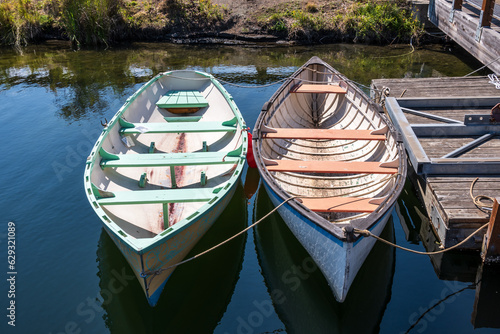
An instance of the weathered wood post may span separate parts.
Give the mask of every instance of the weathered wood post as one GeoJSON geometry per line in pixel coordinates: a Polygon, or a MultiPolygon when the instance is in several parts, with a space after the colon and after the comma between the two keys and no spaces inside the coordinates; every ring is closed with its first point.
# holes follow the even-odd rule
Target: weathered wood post
{"type": "Polygon", "coordinates": [[[454,12],[462,10],[462,8],[463,0],[453,0],[452,5],[452,6],[449,18],[449,22],[453,22],[454,16],[454,12]]]}
{"type": "Polygon", "coordinates": [[[453,0],[453,5],[452,5],[454,10],[461,10],[462,8],[463,0],[453,0]]]}
{"type": "Polygon", "coordinates": [[[491,25],[491,21],[492,21],[495,3],[495,0],[483,0],[480,18],[480,25],[483,27],[488,27],[491,25]]]}
{"type": "Polygon", "coordinates": [[[499,198],[494,198],[494,202],[487,232],[486,231],[483,247],[483,262],[488,263],[500,263],[500,219],[499,198]]]}
{"type": "Polygon", "coordinates": [[[495,0],[483,0],[482,5],[481,12],[480,14],[478,27],[476,33],[476,41],[480,41],[481,37],[482,29],[484,27],[490,27],[493,16],[494,8],[495,4],[495,0]]]}

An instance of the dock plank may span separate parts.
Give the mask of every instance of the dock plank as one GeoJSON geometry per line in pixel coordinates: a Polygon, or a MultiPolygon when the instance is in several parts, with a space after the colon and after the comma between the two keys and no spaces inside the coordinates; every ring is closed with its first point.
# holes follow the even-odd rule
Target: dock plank
{"type": "Polygon", "coordinates": [[[403,97],[430,97],[457,96],[463,96],[464,92],[469,92],[473,96],[498,96],[499,92],[493,85],[488,83],[489,80],[487,76],[466,77],[468,78],[458,77],[415,78],[383,79],[377,79],[372,81],[372,87],[377,91],[382,91],[384,87],[390,88],[389,96],[399,98],[403,93],[403,97]]]}
{"type": "MultiPolygon", "coordinates": [[[[484,195],[494,197],[500,196],[500,170],[497,174],[460,175],[456,174],[440,175],[410,173],[412,180],[421,193],[428,215],[444,246],[449,247],[461,241],[473,231],[489,220],[488,214],[477,208],[470,195],[470,187],[475,178],[480,177],[473,187],[473,196],[484,195]]],[[[487,77],[459,77],[457,78],[377,79],[372,81],[372,88],[379,89],[386,87],[390,89],[389,97],[399,98],[403,95],[403,99],[397,100],[401,107],[416,105],[422,106],[413,110],[462,122],[466,114],[489,114],[491,109],[490,102],[500,99],[500,90],[495,89],[487,77]],[[436,98],[428,103],[413,103],[420,100],[436,98]],[[486,97],[496,97],[493,99],[483,99],[486,97]],[[448,101],[446,105],[438,101],[448,101]],[[456,97],[456,104],[452,100],[456,97]],[[443,107],[432,107],[439,105],[443,107]]],[[[424,164],[431,164],[432,161],[458,149],[484,135],[473,131],[474,135],[465,134],[460,137],[450,130],[449,124],[410,113],[405,111],[403,118],[411,126],[418,124],[437,125],[428,131],[421,131],[426,127],[419,127],[417,138],[415,138],[422,150],[413,154],[413,159],[418,159],[424,164]],[[447,129],[440,133],[447,133],[449,137],[439,136],[441,123],[447,129]]],[[[500,159],[500,136],[494,136],[458,156],[462,159],[476,159],[478,166],[487,159],[500,159]]],[[[466,249],[480,249],[481,243],[476,241],[466,243],[466,249]]],[[[425,169],[427,173],[438,169],[425,169]]],[[[474,238],[480,238],[484,231],[474,238]]],[[[415,145],[406,149],[415,149],[415,145]]],[[[442,168],[439,173],[446,173],[442,168]]],[[[392,108],[392,104],[385,105],[392,108]]],[[[471,165],[472,171],[475,165],[471,165]]]]}

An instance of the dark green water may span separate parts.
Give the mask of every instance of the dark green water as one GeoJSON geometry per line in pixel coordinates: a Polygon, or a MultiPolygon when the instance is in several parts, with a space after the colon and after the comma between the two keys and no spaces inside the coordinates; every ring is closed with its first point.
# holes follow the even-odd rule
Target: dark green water
{"type": "MultiPolygon", "coordinates": [[[[187,46],[163,44],[138,44],[116,49],[71,51],[65,43],[52,42],[25,49],[21,56],[8,49],[0,49],[0,122],[2,129],[0,188],[2,276],[0,287],[1,333],[367,333],[472,333],[486,333],[498,331],[487,327],[498,326],[498,301],[481,301],[475,309],[476,288],[469,285],[476,280],[477,256],[454,255],[433,259],[377,245],[356,279],[345,303],[336,303],[322,276],[278,216],[273,217],[253,231],[210,254],[178,268],[166,287],[156,308],[150,308],[129,266],[106,234],[86,199],[83,187],[83,172],[85,160],[101,130],[100,120],[111,118],[126,99],[145,82],[161,71],[190,68],[209,72],[221,80],[253,88],[224,84],[240,108],[249,126],[253,127],[261,107],[279,86],[264,86],[286,77],[313,55],[320,57],[355,81],[368,86],[373,78],[397,77],[462,76],[482,66],[462,52],[444,50],[438,45],[412,51],[410,46],[375,47],[371,46],[331,45],[308,47],[271,47],[187,46]],[[9,222],[15,223],[15,297],[9,297],[7,247],[9,222]],[[15,327],[8,325],[9,303],[15,299],[15,327]],[[492,315],[482,311],[485,304],[494,311],[492,315]]],[[[196,248],[192,254],[208,248],[240,230],[273,208],[264,191],[256,191],[259,176],[251,170],[244,174],[242,183],[227,210],[196,248]]],[[[423,241],[432,244],[423,211],[411,185],[407,184],[393,218],[384,232],[384,237],[404,246],[424,251],[423,241]]],[[[482,295],[495,295],[500,286],[485,282],[498,281],[498,274],[483,275],[482,295]]]]}

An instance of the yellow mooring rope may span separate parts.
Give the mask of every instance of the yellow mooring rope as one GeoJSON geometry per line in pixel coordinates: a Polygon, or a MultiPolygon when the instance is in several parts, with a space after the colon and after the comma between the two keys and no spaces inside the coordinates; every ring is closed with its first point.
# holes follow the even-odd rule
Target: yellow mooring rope
{"type": "Polygon", "coordinates": [[[481,211],[486,212],[485,209],[484,208],[492,209],[494,201],[494,198],[490,197],[491,196],[481,195],[473,196],[473,188],[479,177],[477,177],[472,183],[470,187],[470,196],[472,199],[474,203],[481,211]],[[487,199],[491,201],[491,204],[486,204],[481,201],[483,199],[487,199]]]}
{"type": "Polygon", "coordinates": [[[397,245],[386,240],[374,234],[368,230],[364,230],[354,229],[354,233],[358,233],[366,237],[370,236],[380,241],[389,245],[412,253],[424,255],[433,255],[443,253],[451,250],[456,248],[460,246],[466,242],[476,234],[483,229],[488,226],[489,223],[486,223],[475,231],[465,239],[459,243],[451,247],[439,251],[431,252],[423,252],[414,250],[397,245]]]}
{"type": "MultiPolygon", "coordinates": [[[[223,245],[246,232],[260,223],[281,207],[283,205],[293,199],[303,197],[305,196],[292,196],[285,200],[260,219],[235,235],[208,249],[192,257],[167,267],[152,271],[144,272],[140,275],[144,277],[158,275],[162,272],[198,258],[223,245]]],[[[462,245],[490,224],[487,222],[476,230],[461,242],[448,248],[433,252],[423,252],[414,250],[397,245],[374,234],[368,230],[353,229],[353,232],[366,237],[372,237],[379,241],[396,248],[413,253],[423,255],[434,255],[443,253],[454,249],[462,245]]],[[[481,202],[481,199],[488,199],[494,202],[494,198],[484,195],[473,196],[473,189],[474,185],[479,178],[476,178],[472,183],[470,189],[470,195],[475,205],[480,209],[484,211],[483,208],[491,208],[492,205],[481,202]]]]}
{"type": "MultiPolygon", "coordinates": [[[[439,251],[431,252],[423,252],[417,251],[400,246],[392,243],[372,233],[368,230],[364,230],[354,229],[354,233],[358,233],[366,237],[370,236],[382,242],[394,247],[410,252],[417,254],[426,255],[434,255],[446,252],[456,248],[462,245],[479,232],[483,229],[489,225],[489,223],[486,223],[473,232],[473,233],[459,243],[451,247],[439,251]]],[[[492,208],[493,206],[494,198],[485,195],[481,195],[473,196],[473,188],[479,177],[478,177],[471,183],[470,190],[470,196],[474,203],[478,208],[484,212],[490,213],[490,211],[486,211],[485,208],[492,208]],[[480,201],[483,199],[487,199],[493,202],[491,204],[486,204],[480,201]]]]}
{"type": "Polygon", "coordinates": [[[264,216],[260,219],[243,230],[239,232],[231,237],[212,247],[200,253],[195,255],[192,257],[164,268],[152,271],[148,271],[141,274],[141,276],[145,277],[151,275],[155,276],[160,274],[162,272],[180,265],[195,259],[221,246],[237,237],[246,232],[264,220],[277,210],[283,205],[289,201],[296,198],[301,196],[292,196],[285,200],[264,216]]]}

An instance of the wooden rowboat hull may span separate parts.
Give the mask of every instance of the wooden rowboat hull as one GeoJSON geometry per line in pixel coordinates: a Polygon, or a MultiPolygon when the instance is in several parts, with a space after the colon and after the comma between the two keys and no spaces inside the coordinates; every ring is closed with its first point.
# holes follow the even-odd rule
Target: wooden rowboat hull
{"type": "Polygon", "coordinates": [[[243,169],[248,147],[247,128],[242,116],[233,99],[219,82],[212,76],[203,72],[186,70],[162,73],[153,78],[130,97],[105,127],[87,160],[84,179],[86,193],[92,207],[101,220],[106,231],[132,267],[142,287],[150,305],[155,306],[164,287],[175,268],[171,266],[182,261],[224,210],[235,191],[243,169]]]}
{"type": "Polygon", "coordinates": [[[253,133],[253,152],[265,189],[274,205],[279,206],[278,211],[288,227],[312,257],[327,280],[337,300],[343,302],[355,277],[375,243],[376,239],[358,234],[355,230],[368,230],[377,236],[383,230],[394,209],[396,201],[403,188],[406,175],[406,157],[404,149],[393,126],[379,108],[357,87],[344,76],[317,57],[313,57],[286,81],[263,107],[253,133]]]}
{"type": "MultiPolygon", "coordinates": [[[[285,222],[288,227],[297,239],[303,246],[318,266],[324,275],[335,297],[339,302],[343,302],[355,277],[374,245],[376,240],[372,238],[361,237],[357,242],[347,242],[339,239],[328,231],[320,227],[312,221],[304,217],[300,212],[289,205],[285,204],[278,208],[278,212],[285,222]]],[[[370,232],[379,235],[384,228],[392,213],[393,205],[373,226],[370,232]]],[[[264,183],[265,189],[273,204],[277,207],[283,200],[268,185],[264,183]]]]}
{"type": "Polygon", "coordinates": [[[144,276],[144,272],[161,270],[182,261],[203,236],[212,226],[217,219],[224,210],[234,194],[236,187],[233,187],[216,206],[213,206],[211,210],[177,234],[166,239],[160,244],[149,250],[142,255],[129,248],[127,244],[111,230],[105,226],[106,231],[131,266],[146,295],[148,303],[152,306],[156,305],[164,288],[172,274],[175,268],[166,270],[155,276],[144,276]]]}

